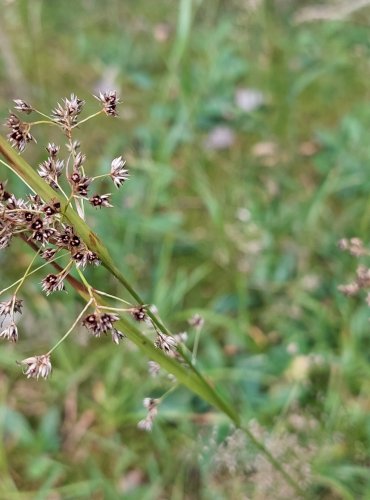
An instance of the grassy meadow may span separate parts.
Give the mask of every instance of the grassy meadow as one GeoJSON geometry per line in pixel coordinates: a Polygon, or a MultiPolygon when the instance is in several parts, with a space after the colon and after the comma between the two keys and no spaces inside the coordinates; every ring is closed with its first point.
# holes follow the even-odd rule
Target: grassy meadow
{"type": "MultiPolygon", "coordinates": [[[[92,96],[102,89],[116,89],[122,101],[117,119],[99,115],[77,131],[91,175],[104,174],[113,158],[122,154],[132,177],[119,191],[103,180],[105,192],[112,192],[113,209],[87,210],[87,220],[102,239],[122,271],[175,334],[186,330],[191,350],[198,334],[188,321],[197,313],[204,319],[197,355],[197,367],[226,395],[248,426],[307,492],[308,499],[370,499],[370,313],[365,290],[351,298],[340,293],[337,286],[353,281],[358,264],[367,265],[370,257],[354,257],[338,249],[339,239],[357,237],[370,244],[370,4],[336,20],[332,6],[349,2],[317,2],[333,15],[325,20],[305,18],[309,1],[293,0],[109,0],[103,3],[96,0],[0,0],[0,111],[3,124],[14,99],[22,98],[47,113],[64,97],[74,93],[86,101],[86,116],[99,106],[92,96]]],[[[165,373],[154,379],[148,373],[148,360],[128,341],[116,347],[109,338],[93,339],[80,327],[55,352],[50,380],[26,380],[15,361],[47,351],[68,329],[84,305],[72,289],[46,297],[39,284],[46,273],[41,272],[26,281],[21,293],[25,311],[19,323],[19,343],[0,342],[0,500],[118,499],[157,500],[296,500],[293,490],[244,435],[221,414],[182,386],[174,391],[161,404],[151,433],[138,429],[137,424],[145,416],[144,397],[160,397],[173,383],[165,373]]],[[[32,259],[32,251],[20,240],[0,252],[0,290],[20,277],[32,259]]],[[[61,140],[52,127],[39,127],[23,155],[35,167],[45,159],[47,142],[61,140]]],[[[101,267],[86,271],[94,287],[125,298],[123,288],[101,267]]],[[[0,176],[19,197],[29,190],[0,163],[0,176]]]]}

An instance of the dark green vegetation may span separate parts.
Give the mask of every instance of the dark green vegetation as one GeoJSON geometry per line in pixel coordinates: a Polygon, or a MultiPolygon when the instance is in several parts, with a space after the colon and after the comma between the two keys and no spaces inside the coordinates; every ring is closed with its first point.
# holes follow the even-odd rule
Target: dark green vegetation
{"type": "MultiPolygon", "coordinates": [[[[94,111],[91,95],[104,77],[122,97],[119,119],[98,118],[81,129],[80,136],[90,172],[104,173],[113,157],[124,154],[132,179],[112,197],[115,208],[90,212],[89,220],[127,276],[176,333],[188,329],[190,347],[195,335],[186,322],[196,311],[205,318],[197,361],[209,379],[221,385],[245,420],[257,419],[273,452],[291,471],[311,465],[313,498],[369,498],[370,425],[369,310],[363,296],[347,299],[337,292],[337,285],[351,280],[357,264],[354,258],[339,252],[336,242],[342,237],[358,236],[369,242],[370,148],[369,144],[370,104],[370,6],[341,22],[294,23],[294,18],[304,2],[192,1],[134,1],[2,1],[0,78],[2,122],[14,98],[23,98],[48,111],[62,97],[74,92],[94,111]],[[234,142],[223,150],[204,146],[218,126],[226,127],[234,142]],[[245,89],[262,91],[264,103],[247,113],[239,103],[245,89]]],[[[89,340],[80,329],[55,352],[53,377],[47,382],[23,380],[14,361],[47,350],[66,331],[83,306],[73,291],[45,298],[40,291],[41,274],[24,287],[25,312],[20,324],[21,339],[17,345],[0,344],[0,427],[3,441],[0,451],[0,498],[81,498],[176,499],[274,498],[267,488],[271,470],[254,455],[250,445],[231,430],[227,421],[183,388],[165,399],[151,435],[137,429],[137,422],[143,417],[142,398],[160,396],[169,386],[168,379],[150,379],[146,361],[129,343],[116,347],[108,339],[89,340]]],[[[0,289],[8,285],[28,266],[31,253],[20,241],[0,254],[0,289]]],[[[29,144],[23,156],[35,166],[46,157],[42,150],[55,132],[41,128],[37,131],[38,145],[29,144]]],[[[92,284],[111,293],[122,294],[122,288],[101,268],[89,272],[92,284]]],[[[277,473],[273,473],[275,498],[293,498],[277,473]]],[[[27,190],[0,165],[1,179],[8,176],[11,189],[20,195],[27,190]]]]}

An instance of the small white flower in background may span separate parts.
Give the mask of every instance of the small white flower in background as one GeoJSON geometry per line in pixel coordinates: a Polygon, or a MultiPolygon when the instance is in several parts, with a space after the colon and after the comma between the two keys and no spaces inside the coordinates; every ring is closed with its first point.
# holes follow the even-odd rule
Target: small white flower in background
{"type": "Polygon", "coordinates": [[[260,107],[265,103],[265,98],[262,92],[255,89],[243,88],[238,88],[235,93],[235,103],[237,107],[241,110],[245,112],[251,112],[260,107]]]}
{"type": "Polygon", "coordinates": [[[0,332],[0,338],[14,342],[18,341],[18,330],[16,324],[12,321],[7,327],[0,332]]]}
{"type": "Polygon", "coordinates": [[[177,352],[177,350],[176,352],[177,342],[175,338],[171,336],[162,334],[161,332],[158,332],[157,337],[155,341],[155,346],[166,353],[169,357],[175,357],[177,352]]]}
{"type": "Polygon", "coordinates": [[[177,343],[186,343],[188,336],[187,332],[181,332],[175,335],[174,334],[174,338],[177,343]]]}
{"type": "Polygon", "coordinates": [[[160,366],[157,362],[153,361],[149,361],[148,364],[148,371],[150,376],[154,378],[154,377],[158,376],[158,375],[160,371],[160,366]]]}
{"type": "Polygon", "coordinates": [[[27,358],[23,360],[19,363],[22,367],[24,375],[28,378],[34,378],[39,379],[40,377],[46,379],[50,374],[52,370],[52,366],[50,360],[50,355],[46,354],[46,355],[35,356],[27,358]]]}
{"type": "Polygon", "coordinates": [[[200,315],[197,313],[196,312],[188,321],[189,325],[194,327],[195,328],[200,329],[203,327],[204,323],[204,318],[200,315]]]}
{"type": "Polygon", "coordinates": [[[213,128],[209,133],[205,139],[203,144],[205,149],[210,150],[221,150],[228,149],[234,144],[235,140],[235,133],[231,127],[224,125],[220,125],[213,128]]]}
{"type": "Polygon", "coordinates": [[[146,408],[148,412],[146,417],[140,421],[139,420],[138,427],[139,429],[144,430],[148,432],[152,430],[153,422],[158,412],[157,406],[159,405],[160,399],[146,398],[142,401],[145,408],[146,408]]]}

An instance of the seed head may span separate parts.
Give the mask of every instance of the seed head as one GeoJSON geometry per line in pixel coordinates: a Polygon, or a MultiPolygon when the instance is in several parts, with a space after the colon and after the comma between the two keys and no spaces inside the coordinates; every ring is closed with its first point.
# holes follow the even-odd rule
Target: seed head
{"type": "Polygon", "coordinates": [[[14,99],[13,102],[17,105],[13,107],[18,110],[27,114],[30,114],[33,110],[32,106],[20,99],[14,99]]]}
{"type": "Polygon", "coordinates": [[[52,370],[52,366],[50,360],[50,355],[41,355],[39,356],[35,356],[27,358],[23,360],[19,363],[22,367],[24,375],[28,378],[34,378],[39,379],[40,377],[46,379],[50,374],[52,370]]]}
{"type": "Polygon", "coordinates": [[[52,260],[56,253],[57,253],[58,249],[52,248],[47,248],[47,249],[40,253],[40,257],[47,261],[48,261],[52,260]]]}
{"type": "Polygon", "coordinates": [[[12,342],[16,342],[18,339],[18,330],[16,325],[13,320],[7,327],[0,332],[0,338],[11,341],[12,342]]]}
{"type": "Polygon", "coordinates": [[[125,336],[123,333],[118,330],[114,328],[112,328],[111,333],[112,337],[112,341],[116,344],[118,345],[125,337],[125,336]]]}
{"type": "Polygon", "coordinates": [[[8,192],[5,189],[7,183],[6,181],[4,182],[0,182],[0,201],[7,201],[12,195],[8,192]]]}
{"type": "Polygon", "coordinates": [[[102,313],[99,311],[95,311],[97,312],[91,314],[87,316],[83,319],[82,323],[90,332],[94,336],[99,338],[102,333],[106,333],[114,328],[113,325],[114,322],[118,321],[119,316],[111,313],[102,313]]]}
{"type": "Polygon", "coordinates": [[[190,325],[197,329],[201,329],[203,327],[204,323],[204,318],[200,315],[196,313],[188,320],[189,325],[190,325]]]}
{"type": "Polygon", "coordinates": [[[138,428],[142,430],[149,431],[151,431],[153,426],[153,422],[158,412],[157,408],[160,402],[158,399],[148,398],[143,399],[143,404],[147,411],[148,412],[146,418],[142,420],[138,423],[138,428]]]}
{"type": "Polygon", "coordinates": [[[23,301],[20,299],[18,299],[13,296],[12,298],[7,301],[1,302],[0,303],[0,316],[5,317],[9,315],[9,316],[13,316],[15,312],[20,313],[22,313],[23,301]]]}
{"type": "Polygon", "coordinates": [[[116,187],[118,188],[129,178],[129,174],[127,169],[124,168],[125,163],[126,163],[122,158],[121,156],[116,158],[111,162],[111,167],[110,176],[112,179],[116,187]]]}
{"type": "Polygon", "coordinates": [[[70,99],[64,98],[62,104],[58,103],[56,107],[52,111],[52,116],[54,120],[62,126],[65,131],[69,130],[77,123],[77,119],[82,110],[83,106],[86,103],[73,94],[71,94],[70,99]]]}
{"type": "Polygon", "coordinates": [[[60,148],[60,146],[56,145],[53,143],[49,143],[46,149],[50,156],[54,158],[58,155],[60,148]]]}
{"type": "Polygon", "coordinates": [[[91,264],[98,265],[100,264],[100,261],[97,255],[93,252],[85,248],[81,248],[76,251],[77,252],[72,253],[72,257],[78,267],[85,268],[87,264],[91,264]]]}
{"type": "Polygon", "coordinates": [[[88,188],[91,182],[91,178],[81,175],[80,174],[76,169],[69,178],[70,183],[72,187],[73,193],[83,197],[87,196],[88,188]]]}
{"type": "Polygon", "coordinates": [[[158,375],[160,371],[160,366],[157,362],[151,361],[149,361],[148,364],[148,371],[150,376],[154,378],[154,377],[158,376],[158,375]]]}
{"type": "Polygon", "coordinates": [[[143,306],[142,305],[131,309],[131,313],[134,319],[139,322],[141,321],[145,321],[147,317],[145,306],[143,306]]]}
{"type": "Polygon", "coordinates": [[[89,203],[93,206],[97,208],[108,207],[112,207],[114,206],[110,204],[110,199],[111,193],[107,193],[109,194],[100,195],[96,194],[92,197],[89,199],[89,203]]]}
{"type": "Polygon", "coordinates": [[[27,123],[21,121],[15,114],[11,113],[8,118],[6,124],[10,128],[10,132],[7,136],[9,141],[13,147],[17,149],[20,153],[23,152],[27,144],[28,143],[33,140],[36,142],[34,138],[30,132],[30,125],[27,123]]]}
{"type": "Polygon", "coordinates": [[[177,348],[177,343],[176,341],[172,336],[166,335],[160,332],[158,332],[157,337],[155,341],[155,346],[163,351],[170,357],[174,357],[177,355],[176,346],[177,348]]]}
{"type": "Polygon", "coordinates": [[[58,179],[60,176],[64,167],[64,160],[60,160],[54,159],[56,158],[52,156],[40,164],[37,172],[49,185],[55,189],[59,189],[58,183],[58,179]]]}
{"type": "Polygon", "coordinates": [[[46,295],[48,295],[56,291],[65,290],[63,281],[65,276],[62,274],[54,275],[56,274],[48,274],[42,281],[42,290],[45,291],[46,295]]]}
{"type": "Polygon", "coordinates": [[[121,103],[120,102],[118,98],[117,99],[116,91],[109,91],[104,93],[100,92],[98,96],[94,96],[96,99],[100,101],[103,105],[103,112],[109,116],[118,116],[118,114],[116,110],[117,104],[121,103]]]}

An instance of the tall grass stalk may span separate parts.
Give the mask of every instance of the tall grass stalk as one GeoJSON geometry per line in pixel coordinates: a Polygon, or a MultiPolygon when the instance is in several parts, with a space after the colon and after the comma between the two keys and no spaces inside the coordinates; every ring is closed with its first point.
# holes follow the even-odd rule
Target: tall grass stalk
{"type": "MultiPolygon", "coordinates": [[[[117,323],[127,336],[147,357],[156,362],[164,369],[175,376],[178,382],[182,384],[216,408],[229,418],[236,427],[241,429],[257,448],[294,489],[299,496],[303,498],[308,497],[300,486],[271,454],[264,444],[256,438],[242,420],[236,408],[229,402],[209,383],[192,362],[191,357],[183,348],[179,348],[179,352],[184,361],[185,365],[166,355],[154,346],[152,342],[132,323],[124,316],[117,323]]],[[[32,191],[36,193],[46,202],[57,199],[61,204],[64,216],[76,230],[88,248],[97,254],[105,268],[119,281],[138,304],[142,305],[145,303],[113,261],[108,250],[99,238],[71,207],[62,196],[55,192],[7,142],[4,137],[0,136],[0,152],[5,160],[0,162],[14,172],[32,191]]],[[[91,293],[86,286],[75,278],[68,276],[68,281],[86,302],[91,301],[91,293]]],[[[147,313],[157,328],[164,334],[171,334],[167,328],[158,317],[158,316],[148,309],[147,313]]],[[[93,295],[100,305],[105,305],[100,295],[93,295]]]]}

